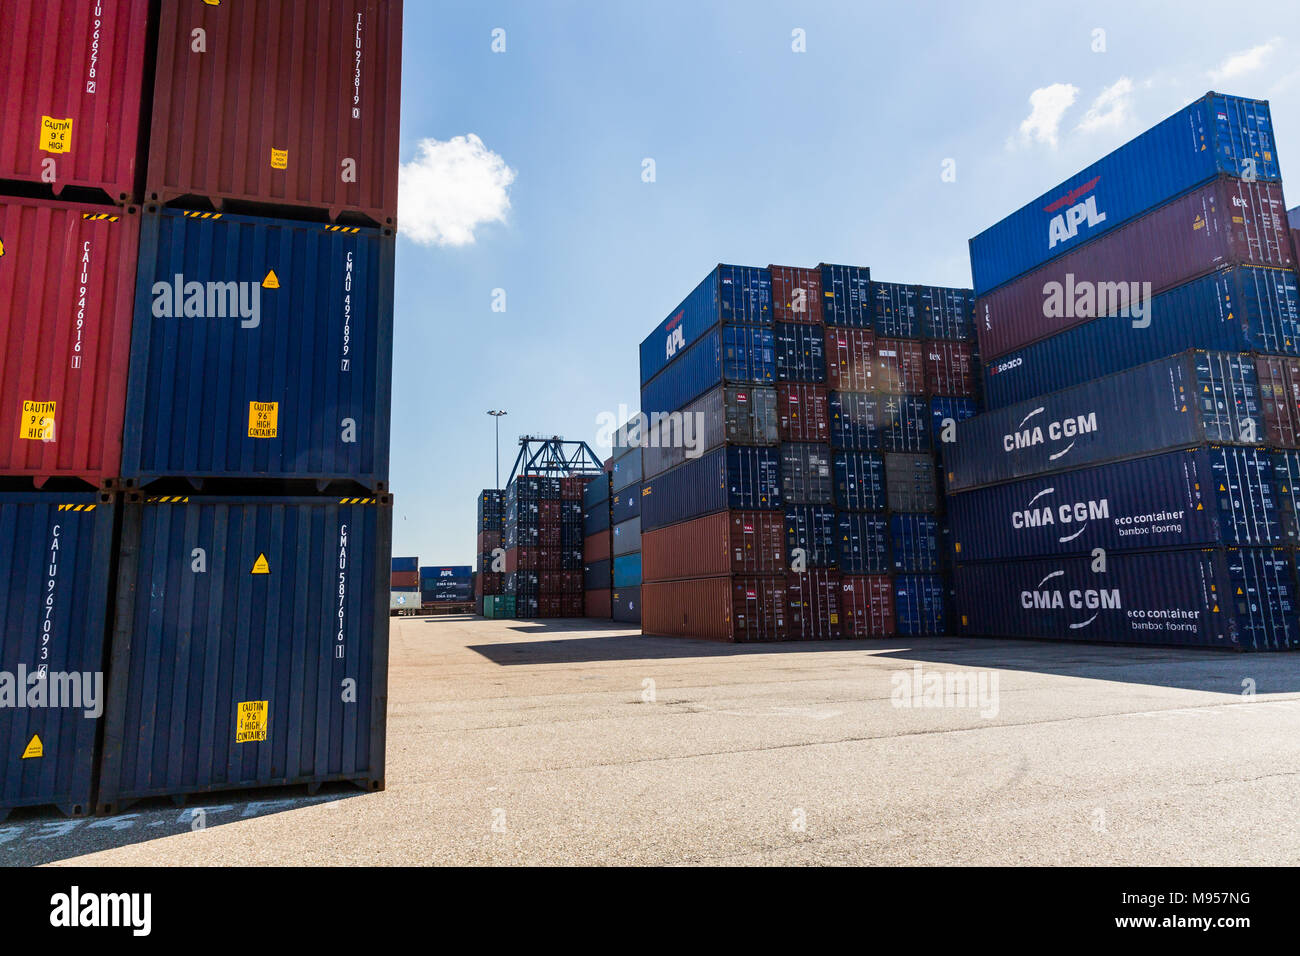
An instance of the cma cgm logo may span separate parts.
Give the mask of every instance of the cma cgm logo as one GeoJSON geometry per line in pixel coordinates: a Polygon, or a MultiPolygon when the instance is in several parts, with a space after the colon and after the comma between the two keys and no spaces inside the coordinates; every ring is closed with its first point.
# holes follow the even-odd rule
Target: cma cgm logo
{"type": "Polygon", "coordinates": [[[1063,610],[1067,608],[1084,614],[1092,612],[1089,616],[1068,625],[1070,629],[1082,629],[1094,622],[1101,610],[1118,610],[1123,608],[1119,589],[1090,588],[1064,590],[1047,586],[1055,579],[1064,577],[1065,571],[1059,570],[1047,575],[1035,589],[1022,591],[1020,597],[1022,608],[1029,610],[1063,610]]]}
{"type": "Polygon", "coordinates": [[[1084,533],[1090,521],[1097,520],[1101,521],[1109,519],[1109,503],[1107,498],[1055,504],[1046,499],[1055,494],[1055,488],[1049,487],[1035,494],[1024,507],[1013,512],[1011,518],[1012,527],[1017,530],[1054,527],[1059,529],[1058,541],[1064,543],[1072,541],[1084,533]]]}
{"type": "Polygon", "coordinates": [[[1039,416],[1046,416],[1046,408],[1038,407],[1025,416],[1013,432],[1004,435],[1002,440],[1004,451],[1009,453],[1036,447],[1049,442],[1055,443],[1068,440],[1068,445],[1048,456],[1050,461],[1059,460],[1072,449],[1078,437],[1096,432],[1098,428],[1095,411],[1048,422],[1039,416]]]}
{"type": "Polygon", "coordinates": [[[684,310],[673,317],[666,327],[668,332],[666,343],[666,358],[671,359],[677,351],[685,346],[684,335],[682,323],[684,315],[684,310]]]}
{"type": "Polygon", "coordinates": [[[1065,209],[1049,221],[1049,249],[1076,236],[1081,225],[1085,224],[1089,227],[1093,227],[1105,221],[1107,215],[1097,209],[1095,194],[1079,201],[1096,186],[1101,177],[1097,177],[1069,192],[1044,208],[1044,212],[1056,214],[1058,210],[1065,209]]]}

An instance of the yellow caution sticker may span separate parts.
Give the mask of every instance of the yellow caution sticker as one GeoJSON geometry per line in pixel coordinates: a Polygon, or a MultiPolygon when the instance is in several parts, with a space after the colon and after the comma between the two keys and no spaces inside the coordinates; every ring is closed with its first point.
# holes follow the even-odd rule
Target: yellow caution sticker
{"type": "Polygon", "coordinates": [[[268,716],[268,701],[247,701],[238,703],[237,708],[237,725],[235,737],[235,743],[241,743],[266,740],[268,716]]]}
{"type": "Polygon", "coordinates": [[[280,284],[278,278],[274,270],[270,270],[262,283],[262,287],[268,289],[280,289],[280,284]]]}
{"type": "Polygon", "coordinates": [[[283,170],[287,169],[288,161],[288,151],[271,148],[271,165],[273,169],[283,170]]]}
{"type": "Polygon", "coordinates": [[[43,745],[38,735],[33,735],[22,755],[22,759],[38,758],[43,757],[43,745]]]}
{"type": "Polygon", "coordinates": [[[24,440],[43,441],[53,441],[55,437],[55,425],[56,401],[23,401],[19,427],[19,438],[24,440]]]}
{"type": "Polygon", "coordinates": [[[262,402],[250,401],[248,437],[265,439],[277,437],[278,427],[278,402],[262,402]]]}
{"type": "Polygon", "coordinates": [[[38,150],[54,153],[68,153],[72,147],[73,118],[60,119],[42,115],[38,150]]]}
{"type": "Polygon", "coordinates": [[[270,574],[269,563],[264,553],[260,553],[254,564],[250,572],[252,575],[266,575],[270,574]]]}

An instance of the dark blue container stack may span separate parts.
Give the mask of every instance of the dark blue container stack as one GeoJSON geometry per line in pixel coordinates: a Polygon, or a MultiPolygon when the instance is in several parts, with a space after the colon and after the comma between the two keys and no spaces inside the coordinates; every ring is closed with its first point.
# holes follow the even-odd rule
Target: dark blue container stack
{"type": "Polygon", "coordinates": [[[474,583],[475,589],[476,612],[481,615],[496,617],[513,616],[513,609],[506,615],[503,601],[495,600],[504,593],[505,562],[504,537],[505,510],[504,493],[499,489],[483,489],[478,495],[476,503],[476,558],[474,583]]]}
{"type": "Polygon", "coordinates": [[[470,566],[422,566],[420,570],[420,584],[421,606],[425,608],[470,603],[474,600],[474,580],[473,571],[470,566]]]}
{"type": "Polygon", "coordinates": [[[504,495],[504,532],[505,568],[503,594],[514,600],[514,616],[521,619],[571,617],[583,617],[584,556],[580,520],[585,478],[580,476],[518,475],[509,482],[504,495]]]}
{"type": "Polygon", "coordinates": [[[642,572],[641,549],[641,504],[643,485],[643,457],[641,445],[642,426],[639,416],[615,431],[612,452],[610,515],[610,563],[611,583],[610,606],[612,619],[618,623],[640,625],[642,572]]]}
{"type": "MultiPolygon", "coordinates": [[[[990,411],[963,423],[945,457],[956,571],[958,629],[962,634],[1262,650],[1300,647],[1296,604],[1294,483],[1300,419],[1300,300],[1294,268],[1224,261],[1216,269],[1155,290],[1139,314],[1108,305],[1082,308],[1074,325],[998,355],[986,347],[985,390],[990,411]]],[[[1209,93],[970,241],[980,309],[1018,283],[1038,283],[1047,306],[1051,279],[1063,287],[1076,277],[1053,273],[1055,259],[1076,252],[1073,262],[1125,262],[1129,231],[1166,218],[1188,194],[1216,182],[1247,198],[1257,183],[1280,201],[1280,182],[1268,103],[1209,93]]],[[[1219,219],[1241,245],[1293,260],[1278,237],[1285,225],[1247,205],[1219,219]]],[[[1217,224],[1213,213],[1193,216],[1163,244],[1170,261],[1217,224]]],[[[1111,278],[1118,285],[1145,281],[1119,268],[1111,278]]],[[[1095,291],[1080,282],[1075,305],[1095,291]]]]}
{"type": "Polygon", "coordinates": [[[583,505],[584,616],[607,620],[612,618],[612,591],[613,585],[611,552],[612,508],[612,495],[611,486],[613,458],[605,461],[605,470],[599,475],[588,478],[584,486],[583,505]]]}

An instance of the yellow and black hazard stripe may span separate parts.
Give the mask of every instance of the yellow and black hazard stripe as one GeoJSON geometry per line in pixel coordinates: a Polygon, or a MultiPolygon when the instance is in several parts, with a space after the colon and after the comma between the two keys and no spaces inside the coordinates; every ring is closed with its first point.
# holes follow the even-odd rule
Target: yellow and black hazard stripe
{"type": "Polygon", "coordinates": [[[187,218],[206,219],[218,219],[222,218],[223,213],[213,212],[191,211],[186,211],[182,214],[187,218]]]}
{"type": "Polygon", "coordinates": [[[119,216],[106,213],[82,213],[81,218],[85,221],[102,221],[117,222],[120,218],[119,216]]]}
{"type": "Polygon", "coordinates": [[[98,507],[94,504],[61,504],[57,506],[59,511],[90,511],[98,507]]]}
{"type": "Polygon", "coordinates": [[[189,501],[189,496],[152,496],[145,499],[149,502],[162,503],[185,503],[189,501]]]}
{"type": "Polygon", "coordinates": [[[376,499],[373,497],[356,497],[354,498],[340,498],[339,503],[344,505],[353,504],[372,504],[376,503],[376,499]]]}
{"type": "Polygon", "coordinates": [[[350,234],[356,234],[360,232],[360,227],[351,227],[336,225],[326,225],[326,231],[335,232],[340,232],[350,234]]]}

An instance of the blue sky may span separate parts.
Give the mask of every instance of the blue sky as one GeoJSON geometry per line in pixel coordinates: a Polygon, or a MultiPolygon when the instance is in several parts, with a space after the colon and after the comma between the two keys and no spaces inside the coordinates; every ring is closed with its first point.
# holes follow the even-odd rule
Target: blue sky
{"type": "Polygon", "coordinates": [[[399,206],[391,484],[395,497],[394,554],[419,555],[422,564],[473,563],[475,495],[494,483],[491,408],[502,408],[502,480],[507,476],[521,432],[595,441],[599,412],[637,406],[639,341],[718,263],[811,265],[824,261],[869,265],[879,279],[970,286],[967,238],[1209,89],[1271,100],[1284,179],[1300,175],[1300,4],[1259,3],[1243,18],[1221,3],[915,3],[893,7],[843,2],[464,2],[405,0],[401,161],[409,166],[399,206]],[[492,52],[495,29],[504,30],[505,52],[492,52]],[[494,290],[505,290],[505,312],[493,311],[494,290]],[[802,30],[807,52],[792,51],[794,30],[802,30]],[[643,182],[644,159],[654,160],[654,182],[643,182]],[[941,177],[949,159],[956,181],[941,177]]]}

